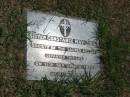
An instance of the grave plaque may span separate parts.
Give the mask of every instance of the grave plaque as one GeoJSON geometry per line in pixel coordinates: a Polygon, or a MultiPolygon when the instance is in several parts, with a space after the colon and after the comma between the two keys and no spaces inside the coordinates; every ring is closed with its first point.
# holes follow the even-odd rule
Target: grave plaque
{"type": "Polygon", "coordinates": [[[96,38],[97,28],[97,23],[93,22],[85,21],[85,20],[67,17],[62,16],[58,15],[53,15],[36,11],[28,11],[27,14],[27,25],[28,23],[27,30],[27,38],[28,36],[27,43],[26,61],[27,63],[27,79],[30,80],[40,80],[41,78],[46,76],[49,79],[53,80],[54,78],[64,76],[64,77],[77,76],[77,77],[82,75],[87,72],[88,72],[92,75],[96,74],[100,69],[100,63],[98,49],[98,42],[96,38]]]}

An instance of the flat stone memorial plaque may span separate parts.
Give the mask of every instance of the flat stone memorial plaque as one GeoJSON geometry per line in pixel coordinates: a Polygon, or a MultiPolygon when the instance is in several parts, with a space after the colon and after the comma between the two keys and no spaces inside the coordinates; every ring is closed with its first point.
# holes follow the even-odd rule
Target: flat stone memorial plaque
{"type": "Polygon", "coordinates": [[[86,21],[81,19],[71,18],[62,16],[58,16],[44,13],[37,11],[28,11],[27,14],[27,25],[28,23],[27,32],[27,38],[28,36],[27,43],[26,61],[27,63],[27,79],[30,80],[39,80],[44,77],[46,76],[48,79],[52,80],[57,77],[65,77],[76,76],[78,77],[86,73],[86,72],[92,74],[90,75],[95,75],[100,69],[100,64],[98,48],[98,42],[96,38],[97,28],[97,23],[93,22],[86,21]]]}

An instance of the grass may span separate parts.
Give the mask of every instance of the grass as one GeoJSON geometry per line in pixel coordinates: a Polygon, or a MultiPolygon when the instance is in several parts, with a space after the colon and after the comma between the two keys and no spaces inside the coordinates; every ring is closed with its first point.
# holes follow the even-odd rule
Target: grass
{"type": "Polygon", "coordinates": [[[130,46],[128,41],[126,41],[126,32],[130,31],[124,25],[128,26],[129,22],[124,22],[130,19],[126,17],[129,16],[129,12],[127,10],[129,10],[129,6],[125,3],[129,3],[128,0],[124,3],[127,7],[123,5],[121,6],[127,11],[122,10],[118,10],[122,13],[122,18],[117,11],[111,13],[111,10],[116,10],[114,3],[119,0],[117,0],[110,2],[105,1],[105,4],[103,0],[92,1],[92,0],[47,0],[44,2],[41,0],[35,1],[37,0],[27,1],[28,0],[23,1],[19,1],[15,2],[15,0],[1,0],[0,2],[1,6],[0,10],[0,18],[1,16],[0,23],[0,61],[0,97],[130,97],[130,68],[129,64],[130,64],[128,56],[130,52],[130,46]],[[95,19],[99,25],[98,29],[97,38],[99,39],[101,56],[100,59],[103,64],[102,69],[103,69],[101,73],[96,75],[93,77],[88,74],[84,75],[79,78],[75,78],[75,77],[71,80],[51,81],[44,77],[41,81],[27,81],[25,78],[26,70],[25,72],[26,66],[24,62],[24,49],[25,45],[24,45],[26,38],[26,22],[23,13],[25,8],[37,10],[48,11],[56,11],[63,14],[67,16],[71,16],[83,18],[87,20],[91,19],[95,19]],[[118,22],[115,17],[115,23],[112,22],[113,18],[108,18],[114,15],[119,18],[118,22]],[[105,9],[106,4],[111,5],[112,9],[105,9]],[[116,27],[111,26],[118,23],[122,26],[116,27]],[[123,21],[123,25],[121,24],[123,21]]]}

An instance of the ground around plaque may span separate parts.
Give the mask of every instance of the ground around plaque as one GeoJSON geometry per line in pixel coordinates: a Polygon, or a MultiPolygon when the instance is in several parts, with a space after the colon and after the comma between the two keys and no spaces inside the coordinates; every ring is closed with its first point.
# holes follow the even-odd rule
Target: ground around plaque
{"type": "Polygon", "coordinates": [[[107,1],[101,0],[0,0],[0,97],[130,97],[130,26],[130,0],[111,0],[107,1]],[[103,64],[102,68],[102,72],[94,76],[90,76],[89,74],[84,75],[77,79],[77,78],[73,77],[72,80],[67,80],[61,79],[61,81],[57,80],[51,81],[45,77],[40,81],[27,81],[25,77],[26,75],[25,52],[25,45],[27,37],[26,36],[26,26],[27,28],[26,19],[26,13],[25,13],[27,9],[32,10],[39,10],[44,12],[55,13],[59,13],[63,14],[67,16],[82,18],[86,19],[86,21],[93,19],[96,20],[99,25],[97,37],[99,39],[100,47],[100,52],[101,54],[100,59],[103,64]]]}

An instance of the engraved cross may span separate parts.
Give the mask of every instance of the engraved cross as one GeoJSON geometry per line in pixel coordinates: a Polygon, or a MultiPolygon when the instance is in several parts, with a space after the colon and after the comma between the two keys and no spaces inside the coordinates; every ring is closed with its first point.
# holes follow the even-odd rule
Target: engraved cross
{"type": "Polygon", "coordinates": [[[64,31],[64,36],[67,36],[67,30],[70,26],[66,20],[64,19],[63,23],[60,25],[63,27],[64,31]]]}

